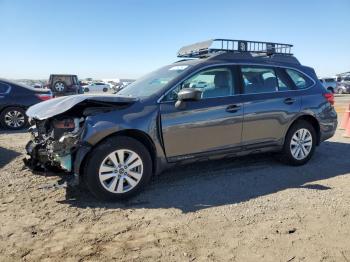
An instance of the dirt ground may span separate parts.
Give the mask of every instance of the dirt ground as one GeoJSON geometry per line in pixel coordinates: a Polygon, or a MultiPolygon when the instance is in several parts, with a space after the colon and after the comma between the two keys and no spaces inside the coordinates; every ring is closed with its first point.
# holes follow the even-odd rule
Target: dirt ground
{"type": "Polygon", "coordinates": [[[350,261],[350,138],[343,138],[340,131],[331,139],[318,147],[312,160],[304,167],[290,167],[279,163],[273,155],[259,155],[201,163],[168,171],[153,179],[146,191],[126,203],[105,203],[97,201],[84,189],[70,186],[64,187],[67,176],[60,174],[35,174],[23,168],[22,161],[25,143],[30,136],[24,132],[10,132],[0,131],[0,261],[151,261],[350,261]]]}

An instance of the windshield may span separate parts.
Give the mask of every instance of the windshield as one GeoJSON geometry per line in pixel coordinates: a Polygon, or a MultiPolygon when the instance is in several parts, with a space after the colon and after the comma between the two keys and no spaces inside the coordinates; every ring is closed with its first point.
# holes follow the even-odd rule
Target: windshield
{"type": "Polygon", "coordinates": [[[190,67],[189,65],[170,65],[172,66],[167,66],[157,70],[139,79],[126,87],[119,92],[118,91],[118,95],[137,97],[147,97],[152,95],[156,93],[162,89],[166,84],[173,80],[182,73],[190,67]]]}

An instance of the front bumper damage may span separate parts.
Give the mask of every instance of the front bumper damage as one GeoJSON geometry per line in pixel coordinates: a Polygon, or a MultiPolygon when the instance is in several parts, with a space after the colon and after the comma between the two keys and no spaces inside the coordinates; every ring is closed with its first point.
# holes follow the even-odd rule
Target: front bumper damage
{"type": "Polygon", "coordinates": [[[34,120],[31,121],[33,125],[31,126],[30,130],[32,138],[27,144],[26,147],[27,156],[24,160],[25,165],[31,169],[39,171],[54,170],[61,170],[69,173],[73,173],[73,164],[75,161],[75,156],[82,146],[81,139],[81,135],[84,129],[82,123],[84,119],[74,118],[68,118],[60,120],[56,119],[52,120],[46,120],[42,121],[34,120]]]}
{"type": "Polygon", "coordinates": [[[87,127],[86,122],[90,117],[125,108],[136,102],[135,98],[112,95],[107,95],[103,96],[97,95],[77,95],[57,98],[37,104],[29,108],[26,113],[30,120],[31,125],[30,132],[32,137],[26,146],[27,156],[24,162],[26,166],[33,170],[44,171],[50,170],[57,171],[63,171],[78,176],[80,173],[80,168],[86,156],[92,147],[84,138],[87,127]]]}

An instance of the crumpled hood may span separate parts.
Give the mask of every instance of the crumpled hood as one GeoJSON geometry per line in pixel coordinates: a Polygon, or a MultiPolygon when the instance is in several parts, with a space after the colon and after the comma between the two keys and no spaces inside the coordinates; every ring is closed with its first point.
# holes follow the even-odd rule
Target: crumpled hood
{"type": "Polygon", "coordinates": [[[133,103],[139,99],[135,98],[115,95],[87,95],[83,94],[81,95],[74,95],[61,97],[48,100],[37,104],[30,107],[26,112],[27,116],[34,119],[43,120],[51,117],[57,115],[61,114],[69,110],[75,106],[83,102],[99,102],[104,104],[113,106],[113,105],[133,103]]]}

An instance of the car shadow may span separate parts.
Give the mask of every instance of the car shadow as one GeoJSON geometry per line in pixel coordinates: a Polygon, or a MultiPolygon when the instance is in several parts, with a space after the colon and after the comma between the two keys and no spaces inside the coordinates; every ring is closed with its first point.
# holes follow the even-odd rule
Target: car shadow
{"type": "Polygon", "coordinates": [[[4,167],[6,165],[10,162],[15,158],[20,155],[20,153],[16,151],[10,149],[4,148],[0,146],[0,168],[4,167]]]}
{"type": "Polygon", "coordinates": [[[285,165],[274,159],[277,155],[269,154],[252,155],[244,157],[197,163],[172,169],[154,178],[144,192],[125,202],[108,203],[97,200],[91,196],[87,190],[79,187],[67,187],[66,198],[62,203],[81,208],[102,208],[113,209],[120,208],[124,209],[133,208],[177,208],[185,212],[193,212],[201,209],[243,202],[290,188],[299,188],[307,190],[331,190],[332,188],[322,185],[318,181],[350,173],[350,144],[335,142],[324,142],[316,151],[309,163],[303,166],[294,167],[285,165]]]}

